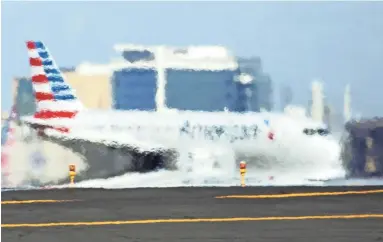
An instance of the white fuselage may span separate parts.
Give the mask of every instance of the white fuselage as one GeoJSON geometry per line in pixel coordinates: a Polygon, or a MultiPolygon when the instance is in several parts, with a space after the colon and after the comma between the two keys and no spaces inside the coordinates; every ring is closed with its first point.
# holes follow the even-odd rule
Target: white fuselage
{"type": "MultiPolygon", "coordinates": [[[[176,147],[180,142],[219,143],[242,147],[251,146],[265,142],[274,142],[278,143],[289,142],[289,137],[303,137],[309,140],[303,133],[303,128],[318,128],[324,126],[306,118],[294,118],[284,114],[270,113],[244,113],[183,111],[152,112],[148,111],[84,110],[72,119],[61,119],[41,120],[30,117],[24,117],[23,120],[29,123],[36,123],[49,126],[69,128],[70,132],[65,134],[52,130],[47,130],[46,134],[63,138],[87,140],[93,142],[123,146],[137,146],[143,149],[172,148],[176,147]],[[268,132],[273,132],[275,136],[275,142],[268,139],[268,132]]],[[[284,145],[293,145],[287,143],[284,145]]]]}

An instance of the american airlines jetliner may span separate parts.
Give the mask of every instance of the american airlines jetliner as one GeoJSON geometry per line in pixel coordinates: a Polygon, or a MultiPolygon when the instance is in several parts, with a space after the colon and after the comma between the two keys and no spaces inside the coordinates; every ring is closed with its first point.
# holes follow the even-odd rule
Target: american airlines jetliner
{"type": "Polygon", "coordinates": [[[196,145],[206,147],[218,144],[232,149],[241,156],[241,152],[246,156],[271,150],[273,155],[290,150],[321,149],[320,145],[316,145],[319,139],[324,142],[329,136],[325,125],[304,117],[293,117],[283,114],[262,112],[253,113],[176,111],[172,110],[164,111],[143,111],[95,110],[87,109],[76,96],[75,92],[66,81],[44,43],[40,41],[27,41],[26,43],[32,75],[31,79],[34,91],[37,109],[35,115],[20,117],[21,121],[35,130],[41,135],[67,140],[82,140],[94,143],[101,143],[107,146],[118,148],[130,147],[142,151],[150,151],[174,149],[178,149],[182,143],[184,147],[192,147],[196,145]]]}

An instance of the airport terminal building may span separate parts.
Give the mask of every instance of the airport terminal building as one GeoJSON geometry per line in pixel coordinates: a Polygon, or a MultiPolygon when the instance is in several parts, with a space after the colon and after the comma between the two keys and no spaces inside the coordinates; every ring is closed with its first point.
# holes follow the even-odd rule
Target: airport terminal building
{"type": "MultiPolygon", "coordinates": [[[[263,109],[272,110],[272,82],[270,76],[263,72],[261,58],[239,58],[232,54],[227,48],[220,46],[192,46],[183,48],[166,46],[142,46],[128,45],[115,45],[114,49],[119,53],[119,57],[106,64],[83,63],[75,68],[61,68],[66,79],[86,107],[99,109],[140,110],[156,110],[171,109],[186,110],[219,111],[227,110],[236,112],[259,111],[263,109]]],[[[29,78],[14,78],[14,96],[17,110],[21,115],[32,114],[35,109],[33,90],[29,78]]],[[[60,64],[60,59],[55,61],[60,64]]]]}

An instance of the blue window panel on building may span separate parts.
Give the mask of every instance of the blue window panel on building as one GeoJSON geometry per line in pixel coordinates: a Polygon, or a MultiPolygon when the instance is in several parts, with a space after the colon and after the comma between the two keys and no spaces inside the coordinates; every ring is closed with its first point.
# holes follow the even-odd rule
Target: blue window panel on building
{"type": "Polygon", "coordinates": [[[18,114],[18,115],[22,116],[27,115],[33,115],[36,110],[36,105],[35,101],[34,92],[31,80],[26,78],[23,78],[19,79],[18,84],[16,98],[15,103],[16,101],[16,110],[18,114]]]}
{"type": "Polygon", "coordinates": [[[156,71],[149,69],[141,69],[133,68],[131,69],[124,69],[114,72],[112,83],[112,87],[114,106],[115,109],[126,110],[131,110],[135,109],[140,110],[156,110],[156,104],[155,100],[157,84],[157,75],[156,71]]]}
{"type": "Polygon", "coordinates": [[[257,76],[261,74],[262,74],[263,70],[262,69],[262,62],[260,58],[261,57],[253,57],[249,58],[239,58],[237,59],[240,71],[243,73],[245,73],[249,74],[253,76],[257,76]]]}
{"type": "Polygon", "coordinates": [[[262,109],[271,110],[272,108],[272,102],[271,98],[272,92],[271,80],[266,76],[258,76],[255,82],[251,84],[245,84],[237,83],[236,85],[238,94],[237,103],[236,109],[241,112],[252,111],[258,112],[262,109]]]}
{"type": "Polygon", "coordinates": [[[251,97],[247,97],[242,93],[245,93],[246,86],[241,86],[241,84],[237,84],[239,94],[238,103],[238,108],[243,111],[258,111],[262,108],[269,110],[273,109],[272,108],[272,80],[268,75],[263,72],[261,59],[258,57],[254,57],[250,58],[238,58],[238,63],[241,73],[251,74],[255,79],[255,80],[252,86],[248,87],[252,93],[251,97]]]}
{"type": "Polygon", "coordinates": [[[272,83],[271,78],[267,75],[262,75],[258,77],[258,82],[256,82],[256,86],[257,100],[259,107],[260,108],[264,108],[268,110],[272,110],[272,83]]]}
{"type": "Polygon", "coordinates": [[[183,110],[219,111],[223,111],[225,107],[231,110],[235,107],[236,92],[234,82],[234,76],[236,75],[236,71],[228,70],[212,71],[204,70],[188,70],[186,69],[182,70],[168,69],[166,72],[166,103],[167,107],[183,110]]]}
{"type": "Polygon", "coordinates": [[[254,84],[244,84],[237,82],[236,85],[237,94],[236,107],[236,111],[240,112],[253,111],[258,111],[257,108],[256,96],[254,84]]]}

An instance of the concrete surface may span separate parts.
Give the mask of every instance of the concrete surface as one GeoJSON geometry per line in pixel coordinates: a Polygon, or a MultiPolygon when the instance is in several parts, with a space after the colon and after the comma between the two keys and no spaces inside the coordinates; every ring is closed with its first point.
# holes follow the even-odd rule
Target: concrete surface
{"type": "Polygon", "coordinates": [[[53,241],[90,241],[94,242],[103,241],[165,241],[303,241],[348,241],[383,241],[383,187],[233,187],[229,188],[160,188],[108,190],[98,189],[72,189],[2,192],[2,241],[23,241],[30,242],[53,241]],[[215,198],[219,196],[241,194],[255,195],[266,194],[279,194],[345,191],[363,191],[352,194],[313,194],[302,197],[272,198],[215,198]],[[67,202],[43,201],[32,200],[76,200],[67,202]],[[327,217],[296,217],[298,216],[329,216],[327,217]],[[196,221],[197,218],[204,218],[208,221],[196,221]],[[377,192],[369,194],[366,190],[374,190],[377,192]],[[85,222],[82,224],[73,224],[73,222],[85,222]],[[229,217],[236,221],[226,221],[229,217]],[[56,224],[60,222],[68,222],[68,224],[56,224]],[[182,219],[177,221],[164,219],[182,219]]]}

